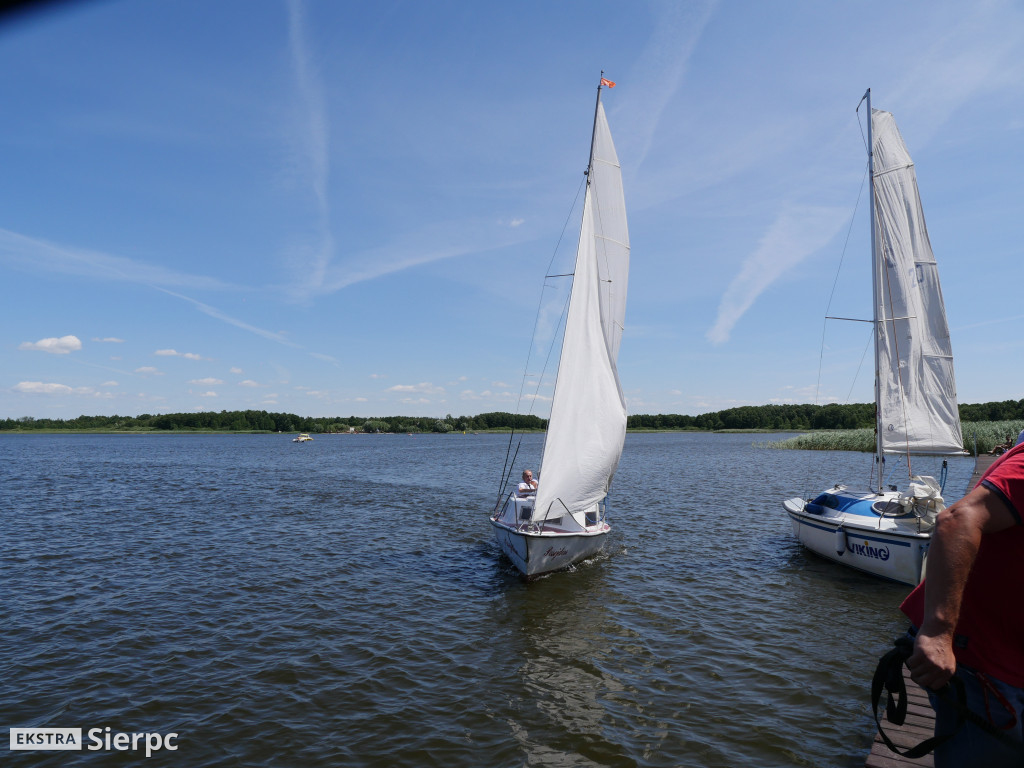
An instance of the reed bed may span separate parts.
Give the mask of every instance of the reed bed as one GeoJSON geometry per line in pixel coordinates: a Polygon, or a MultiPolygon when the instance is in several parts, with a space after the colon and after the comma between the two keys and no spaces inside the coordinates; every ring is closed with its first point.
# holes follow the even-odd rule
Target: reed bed
{"type": "MultiPolygon", "coordinates": [[[[812,432],[798,435],[785,440],[756,443],[757,447],[782,449],[873,452],[875,448],[874,430],[867,428],[846,430],[812,432]]],[[[990,452],[998,445],[1002,444],[1008,440],[1013,441],[1024,427],[1024,419],[992,422],[962,422],[961,426],[965,449],[973,455],[990,452]]]]}

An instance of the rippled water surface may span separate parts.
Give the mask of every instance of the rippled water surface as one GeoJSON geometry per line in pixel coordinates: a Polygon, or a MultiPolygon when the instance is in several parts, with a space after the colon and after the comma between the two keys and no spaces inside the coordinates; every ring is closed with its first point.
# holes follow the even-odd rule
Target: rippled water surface
{"type": "MultiPolygon", "coordinates": [[[[796,545],[780,503],[788,496],[812,494],[837,481],[866,482],[871,458],[858,454],[765,450],[750,435],[630,434],[610,500],[612,534],[604,554],[574,569],[525,584],[495,546],[486,514],[493,504],[509,438],[500,435],[322,436],[302,445],[283,435],[19,435],[0,438],[0,727],[73,727],[180,734],[176,753],[5,752],[7,766],[125,764],[211,766],[862,766],[874,733],[867,697],[874,664],[904,626],[896,607],[909,588],[877,581],[812,557],[796,545]]],[[[947,497],[961,494],[973,464],[966,458],[952,463],[947,497]]],[[[516,466],[537,468],[541,436],[528,435],[516,466]]]]}

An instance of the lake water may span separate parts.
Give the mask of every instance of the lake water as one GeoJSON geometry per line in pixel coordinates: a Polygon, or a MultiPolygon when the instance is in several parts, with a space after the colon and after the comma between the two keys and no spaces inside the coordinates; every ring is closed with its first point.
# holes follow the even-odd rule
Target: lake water
{"type": "MultiPolygon", "coordinates": [[[[487,515],[495,501],[507,435],[325,435],[300,445],[285,435],[0,435],[0,727],[59,727],[178,735],[176,752],[6,752],[6,766],[125,764],[211,766],[862,766],[873,737],[868,685],[877,659],[906,626],[897,608],[909,588],[878,581],[817,559],[797,546],[780,503],[788,496],[812,494],[837,481],[867,482],[871,458],[862,454],[765,450],[751,443],[780,436],[630,433],[609,504],[612,532],[604,554],[574,569],[525,584],[495,546],[487,515]]],[[[952,461],[947,498],[962,494],[974,460],[952,461]]],[[[537,469],[541,435],[527,435],[516,467],[537,469]]]]}

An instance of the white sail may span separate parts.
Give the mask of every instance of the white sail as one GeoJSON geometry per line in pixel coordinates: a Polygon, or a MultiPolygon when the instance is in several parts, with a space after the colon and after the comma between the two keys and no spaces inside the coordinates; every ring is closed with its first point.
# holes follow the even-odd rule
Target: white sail
{"type": "Polygon", "coordinates": [[[595,118],[593,157],[588,182],[568,315],[544,450],[536,507],[539,516],[560,516],[564,511],[581,512],[601,501],[607,493],[622,452],[626,426],[626,408],[617,373],[616,362],[624,321],[629,255],[628,235],[620,169],[603,109],[599,101],[595,118]]]}
{"type": "Polygon", "coordinates": [[[876,359],[878,422],[881,449],[886,453],[951,454],[963,451],[957,403],[951,344],[936,264],[931,248],[917,186],[915,169],[891,113],[872,109],[876,237],[875,276],[876,359]]]}

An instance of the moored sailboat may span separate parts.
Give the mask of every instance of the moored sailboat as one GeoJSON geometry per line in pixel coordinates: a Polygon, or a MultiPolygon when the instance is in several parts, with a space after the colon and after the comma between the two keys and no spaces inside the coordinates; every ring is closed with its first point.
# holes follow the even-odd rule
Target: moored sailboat
{"type": "Polygon", "coordinates": [[[797,537],[806,548],[831,560],[868,573],[914,586],[924,577],[934,517],[944,507],[941,484],[932,477],[913,475],[911,456],[963,454],[963,445],[957,404],[952,351],[937,267],[928,237],[913,164],[891,113],[871,109],[870,88],[861,101],[867,100],[872,256],[875,362],[876,440],[875,456],[877,476],[872,488],[860,492],[840,483],[813,499],[792,498],[783,502],[797,537]],[[909,482],[903,491],[885,483],[885,456],[906,455],[909,482]]]}
{"type": "Polygon", "coordinates": [[[501,550],[527,578],[562,569],[600,552],[611,529],[607,521],[605,500],[623,448],[626,425],[626,409],[616,364],[623,328],[630,251],[620,167],[601,100],[601,88],[615,85],[602,77],[598,88],[581,228],[561,352],[544,447],[539,486],[534,494],[504,493],[505,471],[497,507],[489,518],[501,550]]]}

